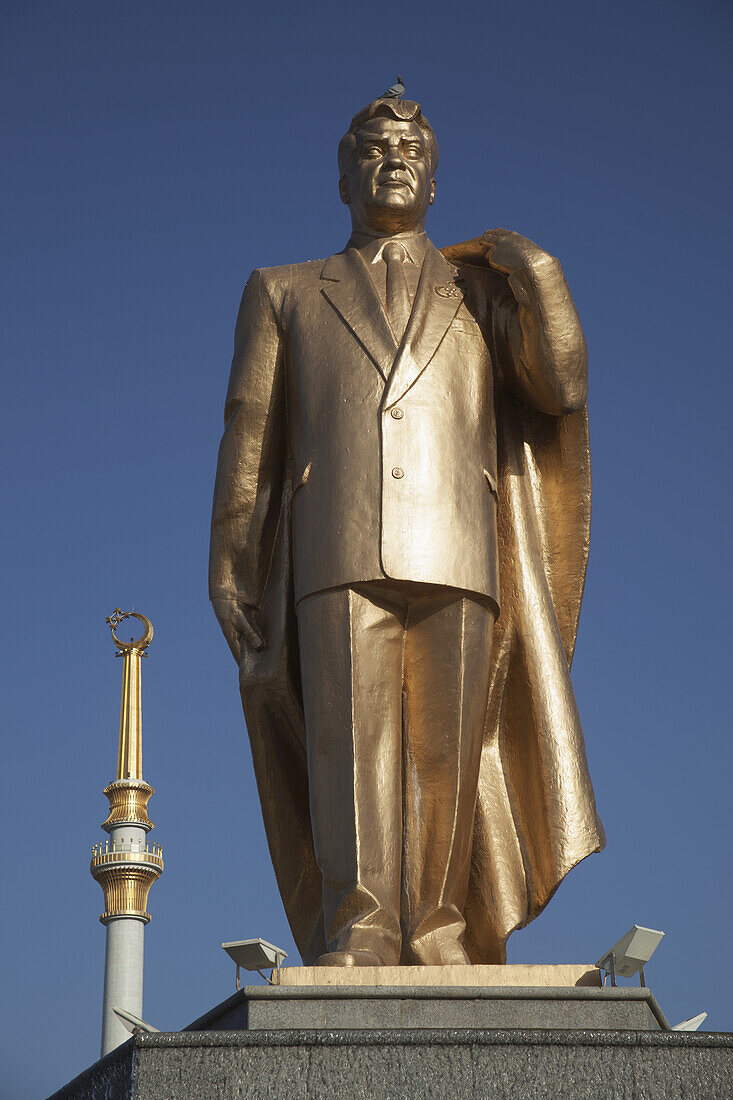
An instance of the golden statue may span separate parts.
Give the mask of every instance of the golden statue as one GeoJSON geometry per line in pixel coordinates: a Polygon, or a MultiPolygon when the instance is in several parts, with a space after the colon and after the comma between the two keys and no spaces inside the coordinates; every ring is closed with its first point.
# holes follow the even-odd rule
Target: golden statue
{"type": "Polygon", "coordinates": [[[425,234],[425,216],[434,199],[438,144],[428,121],[399,85],[357,114],[339,145],[340,196],[351,212],[352,234],[344,250],[328,259],[254,271],[245,288],[238,319],[213,507],[210,578],[212,604],[239,668],[242,699],[271,855],[293,935],[306,965],[504,963],[507,936],[540,913],[569,869],[605,844],[587,768],[582,731],[569,674],[583,589],[589,540],[590,476],[586,409],[587,355],[583,333],[559,262],[520,234],[500,229],[439,252],[425,234]]]}

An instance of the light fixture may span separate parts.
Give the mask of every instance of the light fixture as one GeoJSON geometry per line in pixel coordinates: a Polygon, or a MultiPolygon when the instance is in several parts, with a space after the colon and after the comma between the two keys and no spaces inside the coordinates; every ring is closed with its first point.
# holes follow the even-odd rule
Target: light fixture
{"type": "Polygon", "coordinates": [[[596,966],[610,974],[612,986],[616,986],[616,976],[631,977],[639,972],[640,986],[645,986],[644,966],[649,960],[664,936],[664,932],[654,930],[641,926],[635,925],[597,961],[596,966]]]}
{"type": "Polygon", "coordinates": [[[273,984],[262,972],[264,967],[274,967],[276,971],[276,984],[280,983],[280,967],[287,954],[284,950],[259,938],[228,942],[220,945],[236,964],[236,990],[240,989],[240,968],[259,972],[265,980],[273,984]]]}

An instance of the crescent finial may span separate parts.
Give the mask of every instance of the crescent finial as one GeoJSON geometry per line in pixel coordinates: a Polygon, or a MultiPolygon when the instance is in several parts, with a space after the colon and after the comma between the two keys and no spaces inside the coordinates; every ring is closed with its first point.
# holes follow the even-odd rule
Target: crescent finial
{"type": "Polygon", "coordinates": [[[106,617],[105,621],[110,628],[114,642],[121,652],[135,649],[139,651],[146,649],[149,645],[153,638],[153,625],[147,617],[136,611],[129,612],[116,608],[110,616],[106,617]],[[115,630],[119,623],[133,616],[142,623],[144,628],[143,633],[139,639],[126,642],[121,641],[116,635],[115,630]]]}

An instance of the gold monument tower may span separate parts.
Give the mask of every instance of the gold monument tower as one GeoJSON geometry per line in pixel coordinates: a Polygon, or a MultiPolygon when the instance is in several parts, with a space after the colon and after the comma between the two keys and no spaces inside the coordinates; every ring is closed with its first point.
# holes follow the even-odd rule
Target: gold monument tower
{"type": "Polygon", "coordinates": [[[146,905],[150,888],[163,872],[162,847],[146,844],[146,835],[154,826],[148,815],[147,804],[155,789],[143,780],[142,772],[141,661],[153,637],[152,622],[137,612],[124,612],[117,608],[106,620],[123,664],[122,687],[116,779],[103,790],[109,801],[109,813],[101,827],[110,835],[108,840],[93,847],[90,871],[104,891],[104,911],[99,918],[107,931],[102,1028],[102,1056],[130,1037],[115,1009],[121,1009],[138,1017],[142,1016],[143,970],[143,928],[151,920],[146,905]],[[138,619],[144,626],[142,637],[122,642],[114,633],[120,622],[131,617],[138,619]]]}

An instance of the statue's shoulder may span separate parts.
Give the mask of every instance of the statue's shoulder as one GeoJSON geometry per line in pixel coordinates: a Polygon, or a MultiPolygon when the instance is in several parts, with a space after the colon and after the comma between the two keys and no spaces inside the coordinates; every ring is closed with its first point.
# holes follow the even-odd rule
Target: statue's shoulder
{"type": "Polygon", "coordinates": [[[300,263],[258,268],[251,272],[244,291],[243,301],[261,302],[268,300],[277,315],[282,319],[292,306],[298,302],[312,288],[317,289],[320,282],[320,275],[325,259],[307,261],[300,263]]]}
{"type": "Polygon", "coordinates": [[[270,293],[278,297],[295,289],[314,284],[319,278],[326,259],[317,259],[303,262],[256,269],[249,278],[259,280],[267,288],[270,293]]]}

